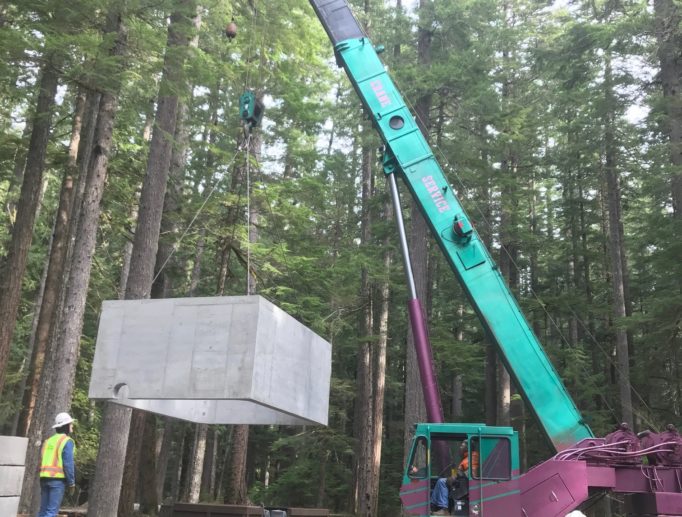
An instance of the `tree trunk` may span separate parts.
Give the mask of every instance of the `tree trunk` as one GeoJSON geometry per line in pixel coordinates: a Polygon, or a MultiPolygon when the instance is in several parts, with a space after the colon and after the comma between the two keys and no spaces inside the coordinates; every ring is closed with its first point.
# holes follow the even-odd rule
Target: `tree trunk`
{"type": "MultiPolygon", "coordinates": [[[[158,298],[172,296],[173,290],[172,280],[176,276],[182,276],[176,260],[172,260],[175,242],[178,235],[178,226],[181,209],[183,178],[187,162],[187,151],[189,147],[190,134],[186,121],[189,109],[186,102],[182,99],[178,99],[176,114],[175,131],[169,168],[168,186],[166,190],[161,227],[161,235],[165,236],[160,239],[156,262],[156,279],[152,288],[152,298],[158,298]]],[[[193,38],[188,42],[188,46],[196,48],[199,40],[198,33],[201,23],[201,9],[197,7],[192,23],[196,32],[193,38]]],[[[188,87],[187,98],[191,97],[191,91],[188,87]]],[[[191,285],[188,291],[193,292],[193,288],[191,285]]]]}
{"type": "Polygon", "coordinates": [[[228,465],[228,457],[231,451],[232,436],[234,427],[230,426],[224,440],[224,445],[222,449],[222,453],[220,463],[217,471],[216,488],[217,486],[216,495],[216,501],[224,500],[225,496],[226,477],[226,472],[228,465]]]}
{"type": "MultiPolygon", "coordinates": [[[[122,300],[125,299],[125,290],[129,274],[132,257],[133,243],[127,236],[126,239],[121,255],[122,255],[120,276],[118,284],[118,299],[122,300]]],[[[138,215],[137,206],[135,206],[132,210],[129,218],[132,224],[136,224],[138,215]]]]}
{"type": "Polygon", "coordinates": [[[85,94],[80,92],[76,100],[67,164],[62,183],[60,197],[56,215],[44,292],[36,330],[36,338],[31,360],[32,366],[24,399],[20,431],[23,436],[27,434],[31,421],[36,400],[51,328],[54,322],[59,299],[60,289],[64,276],[65,261],[68,247],[68,234],[73,198],[73,179],[77,174],[77,158],[82,126],[82,119],[85,106],[85,94]]]}
{"type": "MultiPolygon", "coordinates": [[[[518,272],[516,268],[516,262],[518,255],[518,247],[515,241],[516,226],[515,221],[515,212],[518,208],[514,187],[505,187],[501,202],[502,207],[500,217],[500,235],[501,247],[499,261],[501,275],[507,279],[510,289],[516,291],[518,287],[518,272]]],[[[503,362],[498,357],[497,372],[497,404],[496,424],[502,426],[511,426],[511,383],[510,376],[503,362]]],[[[502,175],[516,175],[516,160],[511,154],[502,162],[502,175]]]]}
{"type": "Polygon", "coordinates": [[[655,30],[658,47],[657,51],[660,63],[660,74],[667,118],[666,122],[670,149],[670,159],[673,166],[671,180],[672,202],[674,215],[678,219],[682,219],[682,98],[679,93],[682,85],[682,55],[679,50],[682,46],[682,31],[680,27],[682,16],[678,3],[673,0],[654,0],[655,30]]]}
{"type": "Polygon", "coordinates": [[[206,455],[204,459],[201,486],[200,500],[212,502],[215,498],[216,463],[217,449],[217,439],[215,426],[211,426],[208,430],[206,451],[206,455]]]}
{"type": "MultiPolygon", "coordinates": [[[[26,398],[26,387],[32,364],[32,358],[34,354],[38,321],[43,299],[49,266],[49,256],[44,260],[39,289],[34,301],[31,328],[31,332],[23,360],[18,373],[21,375],[21,379],[15,391],[15,397],[13,397],[17,404],[19,410],[15,412],[10,429],[9,435],[14,436],[26,436],[26,430],[19,433],[20,419],[25,416],[23,400],[26,398]]],[[[52,249],[52,244],[53,238],[49,238],[48,249],[52,249]]]]}
{"type": "MultiPolygon", "coordinates": [[[[388,342],[388,328],[390,301],[390,274],[392,259],[391,239],[387,236],[384,241],[383,266],[384,278],[378,290],[379,306],[377,328],[377,340],[373,356],[373,391],[372,408],[373,412],[370,445],[371,452],[368,483],[370,497],[369,516],[378,516],[381,460],[384,426],[384,407],[386,383],[386,365],[388,342]]],[[[384,205],[384,219],[389,222],[393,217],[393,213],[389,195],[384,205]]]]}
{"type": "Polygon", "coordinates": [[[187,446],[187,426],[182,424],[178,432],[179,438],[174,448],[174,453],[172,457],[171,468],[170,500],[175,501],[185,500],[182,491],[183,479],[183,475],[187,469],[183,468],[186,464],[186,452],[189,448],[187,446]]]}
{"type": "Polygon", "coordinates": [[[10,232],[16,221],[17,199],[19,190],[23,182],[27,156],[27,147],[33,130],[32,121],[27,120],[24,125],[21,140],[14,157],[14,163],[13,172],[7,192],[6,197],[6,207],[5,209],[9,219],[9,226],[10,232]]]}
{"type": "MultiPolygon", "coordinates": [[[[354,509],[356,514],[362,517],[372,515],[373,500],[370,487],[371,451],[370,447],[373,425],[372,396],[373,380],[371,344],[373,328],[373,313],[370,281],[368,268],[363,266],[360,273],[361,283],[359,297],[362,308],[358,321],[359,345],[356,370],[357,374],[357,387],[355,404],[354,431],[356,442],[355,469],[355,494],[354,509]]],[[[365,250],[369,249],[371,237],[371,215],[370,202],[372,195],[372,150],[365,144],[362,148],[361,181],[362,186],[361,205],[360,248],[365,250]]]]}
{"type": "MultiPolygon", "coordinates": [[[[504,183],[501,191],[500,240],[501,247],[499,260],[500,272],[507,281],[511,290],[515,291],[518,287],[518,273],[516,263],[518,256],[517,227],[516,215],[518,210],[518,202],[515,184],[517,174],[518,152],[515,148],[518,144],[514,142],[509,129],[505,127],[508,143],[503,152],[500,177],[504,183]]],[[[511,426],[511,383],[510,376],[503,362],[498,357],[497,374],[497,425],[506,426],[511,426]]],[[[510,62],[511,52],[505,48],[502,53],[504,79],[502,86],[502,95],[503,101],[511,105],[515,94],[513,86],[513,73],[510,62]]],[[[505,2],[504,6],[506,23],[510,25],[513,14],[511,5],[505,2]]]]}
{"type": "MultiPolygon", "coordinates": [[[[121,479],[123,475],[124,464],[123,460],[128,438],[127,434],[101,433],[100,444],[97,457],[95,476],[91,488],[90,497],[88,503],[88,513],[100,517],[117,517],[118,511],[121,479]]],[[[121,422],[129,424],[131,415],[131,409],[112,402],[106,402],[102,416],[101,429],[114,428],[120,428],[121,422]]]]}
{"type": "Polygon", "coordinates": [[[485,369],[484,373],[485,377],[485,419],[487,425],[496,425],[497,417],[497,379],[498,375],[497,354],[495,347],[492,343],[485,344],[485,369]]]}
{"type": "Polygon", "coordinates": [[[178,437],[176,431],[177,425],[175,421],[169,417],[166,417],[161,441],[161,445],[159,450],[157,464],[156,482],[157,498],[159,502],[164,501],[164,488],[166,476],[169,464],[170,454],[174,439],[178,437]]]}
{"type": "MultiPolygon", "coordinates": [[[[452,375],[452,384],[451,391],[452,397],[450,421],[457,422],[461,421],[463,416],[463,407],[462,407],[464,384],[464,375],[460,370],[452,375]]],[[[456,341],[460,343],[464,342],[464,320],[463,322],[464,309],[464,305],[459,305],[457,309],[457,319],[455,337],[456,341]]]]}
{"type": "Polygon", "coordinates": [[[233,425],[231,454],[228,462],[225,468],[227,473],[228,481],[224,502],[226,504],[247,504],[246,470],[249,429],[249,425],[233,425]]]}
{"type": "Polygon", "coordinates": [[[201,485],[206,449],[208,424],[196,424],[195,429],[193,449],[192,460],[190,467],[189,480],[189,495],[188,502],[193,503],[198,503],[200,499],[201,485]]]}
{"type": "Polygon", "coordinates": [[[157,440],[157,419],[155,415],[148,415],[144,431],[141,454],[140,469],[140,479],[138,490],[140,501],[140,512],[147,516],[152,516],[157,515],[160,499],[158,498],[156,474],[157,452],[156,444],[157,440]]]}
{"type": "MultiPolygon", "coordinates": [[[[171,240],[176,239],[178,228],[178,217],[180,210],[180,202],[182,195],[182,177],[186,164],[187,156],[186,152],[189,142],[189,134],[185,122],[188,110],[186,104],[179,100],[177,110],[174,143],[169,168],[169,185],[165,193],[163,212],[161,223],[161,233],[168,236],[168,238],[160,240],[156,257],[156,279],[152,288],[152,298],[164,298],[172,295],[173,289],[173,272],[176,268],[172,256],[174,244],[171,240]]],[[[166,427],[159,456],[159,463],[161,467],[156,470],[156,474],[159,478],[156,483],[157,500],[162,500],[164,480],[168,463],[168,454],[172,437],[173,423],[172,419],[166,419],[166,427]]],[[[193,297],[199,278],[201,257],[203,250],[203,239],[199,239],[189,289],[189,295],[193,297]]],[[[194,25],[198,30],[200,17],[196,16],[194,25]]],[[[189,44],[197,42],[196,36],[189,44]]],[[[190,487],[190,502],[192,497],[190,487]]]]}
{"type": "Polygon", "coordinates": [[[606,60],[604,84],[606,105],[605,114],[605,171],[608,199],[609,253],[611,264],[611,275],[613,303],[612,311],[615,326],[613,330],[615,334],[618,371],[618,380],[622,417],[622,421],[628,423],[633,430],[633,412],[631,394],[629,364],[629,350],[626,330],[617,326],[623,322],[626,316],[623,263],[624,245],[620,228],[621,220],[620,215],[621,211],[619,193],[619,181],[616,158],[615,123],[613,114],[615,109],[615,93],[613,89],[610,56],[607,55],[606,60]]]}
{"type": "Polygon", "coordinates": [[[57,88],[58,78],[54,55],[47,55],[41,73],[40,88],[32,124],[32,129],[20,197],[17,209],[16,223],[13,228],[7,254],[0,264],[0,319],[3,323],[0,327],[0,393],[2,392],[13,334],[15,329],[21,294],[21,284],[26,267],[42,188],[46,152],[49,139],[53,110],[57,88]]]}
{"type": "MultiPolygon", "coordinates": [[[[83,206],[78,221],[78,228],[71,261],[69,281],[64,301],[63,313],[59,329],[53,329],[34,411],[33,422],[28,433],[30,447],[27,451],[26,466],[20,508],[27,512],[36,507],[39,501],[38,479],[35,473],[38,469],[40,446],[55,413],[69,409],[74,378],[90,271],[95,243],[100,204],[106,176],[117,103],[117,80],[112,80],[108,91],[101,95],[92,151],[88,168],[83,206]],[[54,369],[54,377],[47,369],[47,365],[54,369]]],[[[106,33],[117,34],[113,46],[109,51],[109,56],[121,58],[124,54],[127,31],[121,20],[121,13],[115,12],[108,16],[106,33]]]]}
{"type": "Polygon", "coordinates": [[[452,399],[451,418],[453,422],[461,421],[463,416],[463,409],[462,405],[464,390],[463,374],[457,372],[452,379],[452,399]]]}
{"type": "MultiPolygon", "coordinates": [[[[179,100],[176,93],[183,80],[182,73],[186,50],[193,30],[192,20],[196,13],[196,0],[181,0],[171,18],[168,30],[168,40],[154,126],[147,164],[147,168],[140,199],[140,206],[133,244],[130,272],[126,289],[126,299],[147,299],[151,293],[159,241],[161,222],[172,154],[173,137],[175,133],[179,100]]],[[[103,434],[122,433],[130,436],[125,455],[125,471],[122,479],[119,515],[125,517],[132,515],[136,485],[139,472],[139,460],[142,434],[145,424],[146,416],[143,411],[133,410],[129,426],[124,420],[119,427],[103,430],[103,434]]],[[[108,489],[118,491],[115,481],[108,489]]]]}

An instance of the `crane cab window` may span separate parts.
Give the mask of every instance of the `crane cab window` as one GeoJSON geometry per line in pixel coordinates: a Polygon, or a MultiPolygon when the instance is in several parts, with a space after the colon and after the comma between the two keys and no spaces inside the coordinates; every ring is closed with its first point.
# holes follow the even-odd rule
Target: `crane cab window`
{"type": "Polygon", "coordinates": [[[480,459],[480,472],[476,471],[472,472],[474,478],[478,479],[499,480],[504,480],[511,479],[511,444],[509,438],[499,437],[482,437],[473,437],[471,440],[471,447],[473,451],[477,451],[480,459]]]}
{"type": "Polygon", "coordinates": [[[426,438],[420,436],[413,447],[408,469],[408,476],[412,479],[425,479],[428,475],[428,447],[426,438]]]}
{"type": "Polygon", "coordinates": [[[460,467],[467,456],[468,448],[467,435],[441,435],[431,434],[431,475],[437,477],[445,477],[456,476],[460,467]]]}

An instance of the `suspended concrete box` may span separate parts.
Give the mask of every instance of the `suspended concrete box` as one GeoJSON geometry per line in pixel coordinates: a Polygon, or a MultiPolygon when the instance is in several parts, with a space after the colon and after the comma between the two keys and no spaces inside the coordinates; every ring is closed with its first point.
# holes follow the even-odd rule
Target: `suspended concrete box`
{"type": "Polygon", "coordinates": [[[220,424],[327,424],[331,368],[331,344],[261,296],[237,296],[148,300],[104,301],[101,315],[89,392],[90,398],[110,400],[128,406],[197,423],[220,424]]]}

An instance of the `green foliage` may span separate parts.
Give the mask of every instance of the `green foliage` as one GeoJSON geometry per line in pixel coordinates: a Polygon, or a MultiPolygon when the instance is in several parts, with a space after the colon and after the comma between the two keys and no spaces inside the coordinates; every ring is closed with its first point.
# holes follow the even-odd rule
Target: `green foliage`
{"type": "MultiPolygon", "coordinates": [[[[434,10],[420,20],[432,30],[431,63],[416,64],[417,14],[396,11],[393,3],[371,2],[365,20],[372,40],[388,49],[383,56],[403,93],[413,103],[420,95],[432,94],[431,140],[451,182],[496,258],[504,257],[503,244],[515,248],[520,303],[581,410],[597,433],[605,433],[619,417],[612,352],[614,328],[627,328],[633,342],[631,371],[638,423],[654,427],[681,419],[680,348],[682,228],[672,214],[670,179],[675,172],[667,148],[665,103],[645,65],[656,68],[654,42],[648,37],[652,16],[643,2],[571,4],[565,8],[521,0],[503,6],[490,0],[435,1],[434,10]],[[613,322],[604,187],[604,119],[611,114],[615,121],[632,316],[613,322]],[[608,58],[613,67],[613,100],[605,94],[604,71],[608,58]],[[650,109],[646,119],[632,121],[632,111],[650,109]]],[[[172,187],[180,193],[173,229],[161,237],[175,249],[166,269],[173,296],[188,296],[193,265],[202,266],[195,295],[217,295],[224,265],[226,295],[246,292],[246,265],[256,274],[257,291],[333,343],[333,373],[328,428],[257,428],[251,439],[250,499],[272,505],[320,505],[344,512],[352,507],[357,350],[360,341],[374,343],[376,336],[357,337],[361,269],[366,268],[373,285],[390,276],[389,340],[379,514],[398,513],[397,489],[402,469],[407,295],[392,222],[377,216],[372,224],[372,241],[360,247],[360,146],[379,147],[375,134],[362,129],[363,113],[346,77],[333,67],[332,49],[306,0],[211,2],[202,3],[198,48],[190,48],[184,76],[191,88],[168,85],[187,104],[188,163],[172,187]],[[250,156],[250,194],[246,192],[244,137],[237,111],[238,96],[247,88],[263,95],[266,108],[258,157],[250,156]],[[247,243],[246,202],[258,211],[258,242],[247,243]],[[395,254],[391,271],[384,271],[382,260],[386,235],[395,254]],[[233,17],[238,25],[238,38],[228,41],[223,29],[233,17]]],[[[112,77],[113,61],[102,54],[102,29],[111,0],[10,2],[0,8],[0,241],[5,243],[12,224],[5,208],[18,196],[14,177],[28,143],[24,127],[33,109],[38,69],[48,54],[59,56],[61,89],[47,158],[45,194],[31,250],[5,393],[0,404],[0,422],[8,432],[21,401],[18,391],[27,371],[32,322],[65,164],[73,100],[80,85],[104,90],[120,80],[121,91],[83,333],[74,398],[79,484],[86,486],[91,478],[98,444],[100,408],[86,398],[101,301],[119,297],[119,280],[150,145],[145,135],[153,116],[167,43],[167,18],[179,2],[127,2],[127,71],[112,77]]],[[[463,420],[484,420],[486,336],[444,260],[432,249],[429,324],[444,404],[450,417],[453,377],[464,376],[463,420]]],[[[527,408],[513,423],[528,428],[524,443],[530,463],[550,453],[527,408]]],[[[384,205],[384,186],[377,156],[372,210],[384,205]]],[[[230,434],[220,429],[220,444],[230,434]]]]}

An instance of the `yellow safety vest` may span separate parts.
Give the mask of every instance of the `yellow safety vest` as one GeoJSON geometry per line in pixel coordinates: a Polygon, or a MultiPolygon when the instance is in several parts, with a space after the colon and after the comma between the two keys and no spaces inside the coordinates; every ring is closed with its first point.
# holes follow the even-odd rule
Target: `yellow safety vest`
{"type": "Polygon", "coordinates": [[[40,478],[65,478],[62,457],[62,453],[66,445],[71,438],[65,434],[54,434],[43,443],[42,450],[42,458],[40,470],[40,478]]]}

